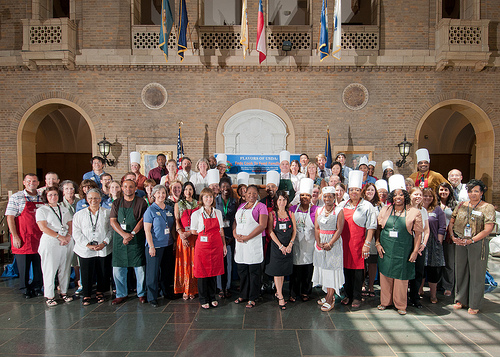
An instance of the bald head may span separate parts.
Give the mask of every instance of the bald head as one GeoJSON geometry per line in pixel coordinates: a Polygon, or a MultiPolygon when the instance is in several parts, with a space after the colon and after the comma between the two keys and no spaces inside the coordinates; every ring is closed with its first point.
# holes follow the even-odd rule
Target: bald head
{"type": "Polygon", "coordinates": [[[451,186],[456,187],[461,183],[462,179],[462,172],[457,169],[452,169],[448,174],[448,181],[453,185],[451,186]]]}

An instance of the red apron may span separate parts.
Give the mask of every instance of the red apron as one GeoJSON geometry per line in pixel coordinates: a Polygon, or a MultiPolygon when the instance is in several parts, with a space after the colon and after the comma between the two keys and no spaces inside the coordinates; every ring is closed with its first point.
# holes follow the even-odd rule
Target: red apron
{"type": "MultiPolygon", "coordinates": [[[[191,216],[194,212],[195,211],[199,209],[199,207],[198,207],[194,209],[185,209],[182,214],[181,217],[181,223],[184,229],[187,230],[191,230],[190,226],[191,224],[191,216]]],[[[189,235],[188,241],[190,245],[194,245],[196,240],[195,236],[191,235],[190,237],[189,235]]]]}
{"type": "MultiPolygon", "coordinates": [[[[36,209],[44,203],[40,202],[35,202],[29,201],[25,196],[26,203],[24,208],[20,215],[14,219],[15,221],[18,233],[22,243],[20,248],[13,247],[11,242],[12,254],[37,254],[42,233],[36,222],[36,209]]],[[[12,243],[12,236],[11,241],[12,243]]]]}
{"type": "Polygon", "coordinates": [[[364,227],[360,227],[353,221],[353,215],[356,209],[351,209],[343,208],[345,222],[342,233],[344,267],[348,269],[364,269],[364,260],[362,252],[362,248],[365,240],[365,233],[366,229],[364,227]]]}
{"type": "Polygon", "coordinates": [[[193,273],[196,278],[203,278],[212,277],[224,274],[224,259],[222,238],[220,232],[220,226],[217,217],[213,218],[204,218],[202,212],[202,216],[204,223],[204,230],[198,234],[195,246],[194,262],[193,273]]]}

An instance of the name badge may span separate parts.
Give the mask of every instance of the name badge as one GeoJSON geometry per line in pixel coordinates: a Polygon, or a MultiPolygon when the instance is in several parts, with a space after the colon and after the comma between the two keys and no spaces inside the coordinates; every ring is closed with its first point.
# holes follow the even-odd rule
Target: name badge
{"type": "Polygon", "coordinates": [[[223,220],[223,228],[227,228],[230,227],[230,221],[228,220],[223,220]]]}
{"type": "Polygon", "coordinates": [[[472,214],[476,216],[481,216],[482,214],[482,212],[480,211],[474,210],[473,209],[472,214]]]}
{"type": "Polygon", "coordinates": [[[290,191],[285,191],[288,196],[290,195],[290,191]]]}
{"type": "Polygon", "coordinates": [[[389,237],[393,238],[397,238],[398,236],[398,231],[391,230],[390,232],[389,230],[389,237]]]}
{"type": "Polygon", "coordinates": [[[99,237],[98,233],[96,232],[92,232],[91,234],[91,238],[93,241],[97,241],[99,237]]]}
{"type": "Polygon", "coordinates": [[[208,242],[208,237],[206,236],[200,236],[200,242],[208,242]]]}
{"type": "Polygon", "coordinates": [[[170,229],[169,228],[165,228],[164,233],[165,235],[170,234],[170,229]]]}
{"type": "Polygon", "coordinates": [[[286,230],[286,225],[288,224],[284,223],[280,223],[279,226],[279,230],[286,230]]]}
{"type": "Polygon", "coordinates": [[[428,214],[430,217],[437,217],[436,213],[432,212],[428,214]]]}
{"type": "Polygon", "coordinates": [[[189,231],[190,230],[190,226],[186,226],[184,229],[186,230],[184,231],[189,231]]]}
{"type": "Polygon", "coordinates": [[[121,226],[122,230],[126,231],[127,227],[128,226],[124,223],[122,223],[121,225],[120,223],[120,228],[121,226]]]}
{"type": "Polygon", "coordinates": [[[59,230],[58,234],[62,236],[66,236],[68,232],[69,231],[65,228],[63,227],[59,230]]]}
{"type": "Polygon", "coordinates": [[[464,229],[464,237],[469,238],[472,236],[471,228],[470,226],[466,226],[464,229]]]}
{"type": "Polygon", "coordinates": [[[321,217],[320,221],[322,224],[326,224],[328,220],[327,217],[321,217]]]}

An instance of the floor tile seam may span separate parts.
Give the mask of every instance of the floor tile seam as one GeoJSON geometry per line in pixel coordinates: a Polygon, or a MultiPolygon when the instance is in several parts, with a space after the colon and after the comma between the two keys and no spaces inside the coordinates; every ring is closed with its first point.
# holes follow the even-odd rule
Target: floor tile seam
{"type": "MultiPolygon", "coordinates": [[[[455,330],[457,332],[473,344],[480,348],[483,351],[487,353],[489,353],[487,351],[483,349],[483,348],[466,336],[459,330],[457,329],[452,325],[450,325],[451,329],[455,330]]],[[[452,346],[448,344],[442,339],[441,339],[439,335],[428,327],[428,325],[425,325],[426,328],[432,333],[436,336],[445,344],[455,353],[460,353],[459,351],[455,350],[452,346]]]]}
{"type": "MultiPolygon", "coordinates": [[[[159,336],[162,330],[167,326],[168,320],[170,320],[171,317],[172,319],[173,314],[172,312],[170,317],[169,315],[169,317],[162,326],[156,335],[151,341],[149,345],[146,349],[146,351],[150,351],[149,350],[158,336],[159,336]]],[[[168,352],[170,352],[169,350],[168,352]]]]}
{"type": "Polygon", "coordinates": [[[300,339],[298,335],[298,330],[295,330],[295,333],[299,348],[300,354],[302,356],[304,356],[302,349],[301,342],[300,344],[300,339]]]}
{"type": "MultiPolygon", "coordinates": [[[[21,332],[20,334],[16,335],[11,338],[7,340],[3,343],[0,344],[0,348],[1,347],[12,340],[17,337],[21,334],[23,333],[21,332]]],[[[1,356],[1,352],[0,350],[0,354],[1,356]]],[[[23,332],[25,332],[24,330],[23,332]]]]}
{"type": "MultiPolygon", "coordinates": [[[[98,339],[99,339],[111,328],[115,325],[117,324],[117,322],[124,316],[121,316],[112,323],[106,330],[103,330],[101,334],[97,337],[94,340],[87,348],[82,351],[82,354],[86,352],[94,352],[92,351],[88,351],[88,349],[94,345],[98,339]]],[[[123,352],[121,351],[115,351],[118,352],[123,352]]]]}
{"type": "Polygon", "coordinates": [[[254,352],[253,355],[254,357],[256,356],[256,352],[257,338],[257,332],[255,329],[254,331],[253,352],[254,352]]]}
{"type": "Polygon", "coordinates": [[[199,304],[197,312],[196,311],[195,316],[191,322],[191,323],[188,324],[189,326],[186,330],[177,348],[174,352],[174,357],[179,353],[179,350],[183,343],[189,331],[193,329],[191,328],[196,318],[199,314],[201,309],[199,304]]]}
{"type": "Polygon", "coordinates": [[[96,309],[99,307],[97,305],[93,310],[89,311],[78,320],[76,321],[66,329],[69,330],[74,326],[81,321],[87,316],[91,313],[96,309]]]}
{"type": "Polygon", "coordinates": [[[376,330],[376,332],[386,344],[393,354],[395,356],[397,356],[397,353],[380,332],[381,331],[376,330]]]}

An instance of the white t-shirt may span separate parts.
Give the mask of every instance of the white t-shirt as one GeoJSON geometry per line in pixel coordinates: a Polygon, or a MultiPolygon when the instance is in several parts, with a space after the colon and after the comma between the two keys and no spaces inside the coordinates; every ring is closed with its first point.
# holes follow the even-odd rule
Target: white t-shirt
{"type": "MultiPolygon", "coordinates": [[[[191,215],[191,230],[195,230],[199,233],[203,231],[204,229],[204,221],[202,215],[203,213],[204,218],[209,218],[204,212],[204,208],[200,208],[191,215]]],[[[213,208],[210,218],[214,218],[216,217],[218,219],[220,228],[224,227],[223,226],[223,220],[222,213],[220,210],[213,208]]]]}
{"type": "MultiPolygon", "coordinates": [[[[62,226],[68,231],[68,222],[72,221],[72,216],[68,209],[58,203],[58,207],[51,207],[47,205],[42,206],[37,209],[36,214],[36,221],[47,221],[47,227],[57,233],[61,230],[62,226]],[[62,224],[58,217],[62,217],[62,224]]],[[[55,239],[56,238],[43,233],[42,238],[43,236],[55,239]]]]}

